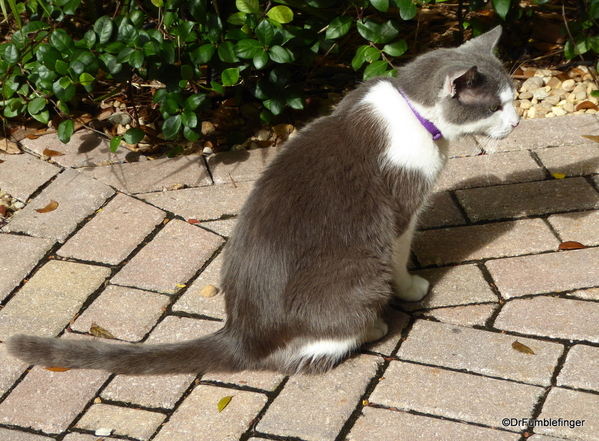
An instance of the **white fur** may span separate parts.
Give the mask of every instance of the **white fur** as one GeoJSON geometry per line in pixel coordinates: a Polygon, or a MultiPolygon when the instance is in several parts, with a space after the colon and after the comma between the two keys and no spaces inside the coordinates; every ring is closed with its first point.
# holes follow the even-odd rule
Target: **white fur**
{"type": "Polygon", "coordinates": [[[381,82],[372,88],[363,99],[363,103],[371,105],[374,111],[380,119],[382,125],[386,130],[389,140],[389,145],[383,157],[390,165],[420,171],[430,183],[436,179],[445,162],[445,156],[442,152],[446,146],[446,142],[442,139],[436,142],[432,140],[432,136],[418,120],[404,99],[395,86],[388,82],[381,82]]]}

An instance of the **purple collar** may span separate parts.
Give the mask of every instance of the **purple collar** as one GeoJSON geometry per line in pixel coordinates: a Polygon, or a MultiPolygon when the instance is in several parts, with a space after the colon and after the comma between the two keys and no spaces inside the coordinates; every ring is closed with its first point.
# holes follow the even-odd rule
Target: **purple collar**
{"type": "Polygon", "coordinates": [[[429,132],[433,137],[434,142],[439,139],[443,136],[441,132],[437,126],[432,122],[425,118],[411,105],[410,101],[403,90],[399,88],[399,91],[414,114],[420,122],[429,132]]]}

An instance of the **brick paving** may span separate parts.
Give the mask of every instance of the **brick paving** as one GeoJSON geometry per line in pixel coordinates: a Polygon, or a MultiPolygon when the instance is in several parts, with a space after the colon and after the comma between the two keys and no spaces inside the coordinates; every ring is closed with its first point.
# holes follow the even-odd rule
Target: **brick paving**
{"type": "MultiPolygon", "coordinates": [[[[411,269],[431,281],[430,295],[415,303],[396,302],[386,314],[391,330],[384,340],[366,345],[363,350],[326,375],[289,377],[267,372],[204,375],[126,376],[90,371],[54,372],[27,365],[8,356],[0,343],[0,441],[96,441],[106,429],[111,439],[148,441],[251,440],[319,441],[364,440],[491,440],[506,441],[599,440],[599,146],[579,135],[599,135],[599,118],[589,115],[524,121],[508,139],[493,144],[486,155],[471,138],[451,146],[449,163],[437,185],[416,234],[411,269]],[[576,241],[587,248],[558,250],[565,241],[576,241]],[[221,413],[216,405],[223,397],[233,397],[221,413]]],[[[254,182],[276,153],[278,148],[154,161],[134,157],[123,149],[111,154],[104,140],[82,131],[65,147],[52,135],[24,142],[25,154],[0,157],[0,188],[26,204],[0,231],[0,341],[15,332],[88,339],[91,325],[99,325],[121,340],[159,343],[194,338],[219,330],[225,317],[223,293],[204,297],[204,287],[219,284],[223,247],[254,182]],[[39,213],[52,199],[59,203],[55,211],[39,213]],[[61,152],[61,156],[42,158],[45,148],[61,152]]]]}

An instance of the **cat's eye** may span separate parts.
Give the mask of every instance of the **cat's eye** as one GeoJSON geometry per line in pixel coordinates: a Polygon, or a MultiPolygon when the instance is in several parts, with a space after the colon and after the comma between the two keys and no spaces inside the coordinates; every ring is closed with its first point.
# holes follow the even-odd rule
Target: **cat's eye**
{"type": "Polygon", "coordinates": [[[503,107],[497,104],[494,104],[489,107],[489,109],[491,112],[495,112],[501,110],[502,108],[503,107]]]}

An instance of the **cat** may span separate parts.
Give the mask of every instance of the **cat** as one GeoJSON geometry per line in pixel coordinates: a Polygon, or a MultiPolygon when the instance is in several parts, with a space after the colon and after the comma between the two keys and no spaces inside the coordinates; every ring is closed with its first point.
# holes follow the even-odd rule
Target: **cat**
{"type": "Polygon", "coordinates": [[[387,326],[379,317],[393,296],[406,301],[418,301],[427,294],[429,282],[405,269],[418,216],[435,181],[446,161],[448,142],[473,133],[496,139],[505,138],[520,122],[513,103],[514,91],[512,81],[493,51],[503,31],[500,26],[453,49],[438,49],[422,55],[398,70],[397,78],[382,77],[369,80],[347,95],[330,115],[316,119],[290,139],[258,180],[240,214],[236,227],[226,246],[222,274],[227,316],[223,329],[193,341],[159,345],[111,343],[14,335],[6,341],[9,353],[31,364],[71,368],[100,369],[123,374],[151,374],[229,372],[248,370],[273,370],[287,374],[323,372],[333,367],[365,343],[379,339],[387,333],[387,326]]]}

